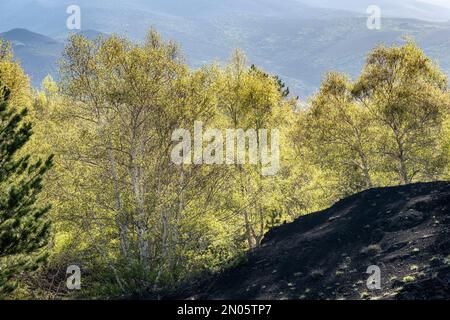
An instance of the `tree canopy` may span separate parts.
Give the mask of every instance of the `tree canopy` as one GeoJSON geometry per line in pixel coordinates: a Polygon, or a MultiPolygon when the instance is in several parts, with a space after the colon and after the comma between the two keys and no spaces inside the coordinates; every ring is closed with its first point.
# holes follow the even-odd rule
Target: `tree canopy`
{"type": "MultiPolygon", "coordinates": [[[[49,255],[48,263],[37,277],[64,280],[66,266],[75,262],[81,267],[87,286],[75,294],[85,297],[97,297],[143,294],[155,297],[183,281],[206,273],[219,271],[239,262],[243,253],[259,246],[267,231],[302,215],[322,209],[344,197],[369,188],[449,178],[450,134],[449,119],[450,101],[446,75],[412,41],[393,47],[380,46],[371,51],[358,79],[334,72],[326,74],[317,92],[303,108],[281,79],[248,62],[246,55],[237,49],[225,65],[209,64],[197,69],[190,68],[175,43],[165,40],[152,29],[143,43],[137,44],[124,37],[112,36],[89,40],[77,34],[71,37],[64,51],[59,81],[47,77],[39,90],[31,90],[27,79],[7,45],[0,43],[0,78],[5,87],[0,112],[0,258],[22,265],[24,272],[35,268],[42,257],[49,255]],[[280,169],[274,175],[262,175],[263,164],[229,160],[223,152],[236,149],[226,145],[225,138],[234,129],[244,134],[244,151],[250,152],[250,141],[278,140],[280,169]],[[193,161],[174,163],[171,159],[172,150],[181,142],[172,137],[179,128],[190,137],[196,137],[196,122],[203,125],[200,145],[191,138],[193,161]],[[223,164],[196,162],[196,156],[203,157],[208,154],[215,159],[223,158],[223,164]],[[49,217],[53,220],[52,239],[49,245],[49,217]],[[28,107],[29,112],[15,110],[12,106],[28,107]],[[32,161],[35,157],[48,160],[32,161]]],[[[71,293],[56,290],[54,282],[37,282],[34,275],[21,286],[46,297],[54,298],[71,293]]],[[[0,288],[14,278],[10,273],[1,273],[0,288]]],[[[260,151],[252,156],[263,157],[260,151]]]]}

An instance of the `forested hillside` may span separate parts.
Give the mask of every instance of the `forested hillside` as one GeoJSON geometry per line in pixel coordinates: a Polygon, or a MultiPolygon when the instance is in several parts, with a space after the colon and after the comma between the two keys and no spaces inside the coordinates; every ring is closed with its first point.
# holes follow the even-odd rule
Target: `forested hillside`
{"type": "MultiPolygon", "coordinates": [[[[99,37],[93,40],[80,35],[73,35],[64,49],[57,81],[47,76],[39,90],[34,90],[6,41],[0,43],[0,82],[5,91],[0,111],[8,115],[0,119],[0,135],[13,117],[18,133],[26,134],[29,139],[21,139],[15,154],[5,138],[0,141],[0,150],[11,153],[18,164],[11,164],[0,153],[0,281],[0,285],[11,289],[0,291],[7,298],[98,298],[139,296],[160,297],[182,283],[196,277],[221,271],[240,263],[245,252],[259,248],[267,231],[304,215],[326,208],[339,200],[367,189],[449,179],[450,133],[449,121],[450,99],[446,74],[411,39],[398,46],[378,46],[372,49],[357,78],[334,72],[325,74],[320,89],[304,108],[290,94],[284,79],[248,62],[244,53],[236,49],[226,65],[206,64],[194,69],[189,67],[177,44],[150,30],[142,44],[121,36],[99,37]],[[218,138],[232,130],[256,130],[255,142],[270,138],[272,158],[279,144],[279,167],[274,174],[263,174],[268,163],[230,162],[222,147],[224,140],[218,138]],[[173,162],[173,154],[180,142],[174,133],[180,130],[193,139],[194,160],[186,158],[186,150],[191,151],[191,139],[182,152],[182,162],[173,162]],[[80,266],[82,274],[82,290],[68,291],[65,284],[68,265],[80,266]],[[14,274],[3,274],[5,269],[24,255],[34,262],[18,266],[14,274]],[[18,206],[17,219],[10,215],[12,204],[20,203],[18,194],[29,198],[28,206],[18,206]],[[26,245],[9,249],[12,239],[25,238],[26,245]],[[17,118],[12,115],[26,108],[28,112],[17,118]],[[14,191],[23,185],[24,191],[15,195],[14,191]],[[202,141],[195,140],[200,133],[202,141]]],[[[244,144],[250,158],[264,155],[255,154],[244,144]]]]}

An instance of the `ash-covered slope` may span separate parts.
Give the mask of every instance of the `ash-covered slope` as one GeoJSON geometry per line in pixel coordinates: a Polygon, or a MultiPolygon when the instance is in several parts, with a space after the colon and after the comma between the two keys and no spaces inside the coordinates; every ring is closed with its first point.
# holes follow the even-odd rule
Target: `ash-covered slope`
{"type": "Polygon", "coordinates": [[[267,234],[261,247],[248,255],[240,265],[221,274],[181,288],[176,295],[177,298],[186,299],[429,299],[450,299],[450,182],[435,182],[369,190],[342,200],[328,210],[301,217],[294,222],[272,230],[267,234]],[[368,290],[366,283],[368,278],[367,267],[377,265],[381,270],[381,290],[368,290]]]}

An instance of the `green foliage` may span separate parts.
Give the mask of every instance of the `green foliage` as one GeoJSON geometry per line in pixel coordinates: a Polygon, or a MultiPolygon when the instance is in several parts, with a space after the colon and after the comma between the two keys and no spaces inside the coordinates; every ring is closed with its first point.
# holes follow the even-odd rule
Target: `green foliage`
{"type": "MultiPolygon", "coordinates": [[[[61,65],[61,80],[57,83],[48,76],[34,98],[30,114],[5,111],[5,117],[32,118],[34,134],[29,142],[31,128],[26,124],[16,130],[17,150],[43,158],[47,154],[55,154],[55,167],[47,174],[42,197],[53,204],[52,212],[54,242],[51,250],[43,250],[48,231],[47,208],[30,203],[30,212],[40,218],[29,225],[37,240],[14,246],[22,251],[51,253],[50,265],[40,276],[54,276],[54,270],[63,269],[76,260],[83,271],[83,289],[75,297],[97,297],[131,295],[148,295],[155,296],[185,280],[206,273],[217,272],[245,261],[245,251],[259,246],[266,232],[301,215],[323,209],[340,198],[368,188],[450,177],[448,162],[450,154],[449,99],[446,78],[413,42],[394,48],[377,47],[369,56],[360,77],[355,81],[339,73],[327,73],[318,92],[311,98],[308,108],[300,109],[282,80],[248,63],[244,54],[237,50],[225,66],[209,65],[196,70],[190,69],[173,42],[163,40],[153,29],[141,45],[117,36],[90,40],[74,35],[66,47],[61,65]],[[170,158],[173,131],[182,127],[192,134],[194,121],[202,121],[204,128],[216,128],[223,133],[228,129],[278,129],[280,133],[281,168],[276,176],[261,176],[261,165],[240,164],[218,165],[174,165],[170,158]]],[[[43,176],[51,162],[29,164],[29,156],[10,158],[17,166],[17,177],[13,177],[17,199],[24,192],[39,193],[43,176]],[[28,181],[33,181],[28,192],[23,186],[28,181]]],[[[14,65],[5,46],[1,71],[12,87],[14,77],[26,82],[19,65],[14,65]]],[[[29,91],[18,86],[13,90],[15,102],[29,102],[29,91]]],[[[376,254],[380,247],[373,245],[364,249],[363,253],[376,254]]],[[[314,270],[310,277],[317,279],[323,276],[322,270],[314,270]]],[[[14,228],[4,227],[5,234],[16,232],[14,228]]],[[[31,223],[27,218],[18,224],[31,223]]]]}
{"type": "Polygon", "coordinates": [[[45,161],[32,162],[29,155],[19,155],[20,151],[29,140],[32,133],[31,123],[24,122],[27,112],[26,108],[19,113],[9,105],[9,99],[10,91],[4,87],[0,93],[0,297],[4,297],[11,293],[16,287],[16,280],[24,271],[35,271],[44,261],[48,254],[43,250],[48,242],[50,229],[50,222],[46,215],[51,207],[37,205],[37,197],[42,188],[43,177],[52,165],[52,156],[45,161]]]}
{"type": "Polygon", "coordinates": [[[406,276],[401,280],[405,283],[410,283],[415,281],[416,279],[416,277],[412,275],[407,275],[409,276],[406,276]]]}
{"type": "Polygon", "coordinates": [[[347,76],[335,73],[331,73],[326,76],[319,91],[311,100],[311,107],[302,118],[299,118],[297,133],[299,149],[306,151],[312,162],[327,173],[329,180],[326,184],[332,186],[339,198],[371,187],[402,184],[418,181],[432,181],[444,177],[448,166],[448,118],[450,103],[446,78],[436,65],[411,41],[400,47],[387,48],[382,46],[375,49],[370,53],[361,75],[357,81],[351,82],[347,76]]]}
{"type": "Polygon", "coordinates": [[[380,127],[379,134],[374,137],[378,143],[376,151],[383,156],[379,163],[385,168],[384,173],[391,179],[395,179],[400,183],[405,184],[420,180],[433,180],[440,176],[447,165],[442,147],[443,122],[449,110],[449,105],[447,79],[441,70],[411,41],[403,46],[390,48],[378,47],[370,54],[361,76],[354,85],[353,93],[357,101],[366,108],[373,122],[380,127]]]}

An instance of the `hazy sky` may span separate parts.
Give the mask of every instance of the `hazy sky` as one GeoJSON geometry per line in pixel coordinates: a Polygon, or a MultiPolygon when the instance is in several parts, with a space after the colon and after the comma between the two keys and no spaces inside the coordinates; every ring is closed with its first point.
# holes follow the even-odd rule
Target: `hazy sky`
{"type": "Polygon", "coordinates": [[[450,0],[419,0],[420,2],[424,2],[432,4],[444,6],[450,8],[450,0]]]}

